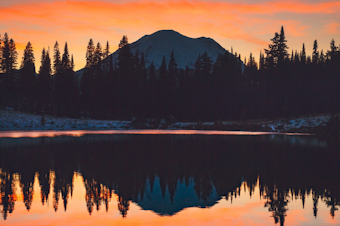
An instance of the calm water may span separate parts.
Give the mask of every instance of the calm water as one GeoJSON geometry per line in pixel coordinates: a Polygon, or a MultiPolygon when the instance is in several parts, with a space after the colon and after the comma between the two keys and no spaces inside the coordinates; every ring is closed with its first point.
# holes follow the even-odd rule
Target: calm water
{"type": "Polygon", "coordinates": [[[338,142],[320,140],[312,136],[302,135],[297,136],[274,134],[195,134],[187,132],[175,132],[175,134],[155,134],[151,132],[135,132],[138,134],[105,134],[75,133],[47,133],[43,134],[0,133],[0,208],[1,214],[0,225],[248,225],[340,225],[340,151],[338,142]]]}

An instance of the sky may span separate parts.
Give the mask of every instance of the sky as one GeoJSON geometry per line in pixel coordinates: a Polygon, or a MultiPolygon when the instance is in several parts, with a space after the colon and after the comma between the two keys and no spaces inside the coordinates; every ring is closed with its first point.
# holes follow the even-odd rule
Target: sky
{"type": "Polygon", "coordinates": [[[75,69],[79,70],[85,66],[85,58],[86,48],[90,38],[104,46],[109,42],[111,52],[117,50],[119,42],[123,35],[127,35],[130,43],[135,41],[147,34],[151,34],[159,30],[171,29],[191,38],[206,37],[214,39],[223,47],[228,50],[233,47],[234,52],[240,53],[242,60],[252,52],[257,61],[261,50],[267,48],[271,38],[284,26],[289,52],[302,49],[302,44],[305,43],[307,54],[311,54],[314,40],[318,40],[319,50],[328,50],[330,42],[333,38],[338,46],[340,41],[340,0],[334,0],[212,0],[102,0],[98,1],[78,0],[0,0],[0,33],[2,37],[5,32],[16,42],[18,54],[18,67],[20,66],[24,48],[29,40],[32,44],[35,56],[37,72],[39,70],[41,53],[43,47],[52,49],[57,40],[62,51],[65,43],[67,41],[70,53],[74,55],[75,69]]]}

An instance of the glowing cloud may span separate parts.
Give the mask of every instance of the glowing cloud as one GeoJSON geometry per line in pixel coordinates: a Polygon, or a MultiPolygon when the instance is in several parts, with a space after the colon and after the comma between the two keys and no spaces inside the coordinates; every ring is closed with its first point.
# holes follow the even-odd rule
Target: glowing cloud
{"type": "Polygon", "coordinates": [[[340,34],[340,23],[332,22],[334,23],[332,23],[325,25],[325,29],[326,27],[325,31],[330,34],[340,34]]]}
{"type": "MultiPolygon", "coordinates": [[[[110,41],[112,51],[116,50],[117,44],[123,35],[128,35],[130,41],[134,41],[146,34],[149,34],[161,29],[172,29],[191,37],[207,36],[217,40],[223,45],[230,46],[234,41],[241,42],[242,46],[234,46],[235,50],[246,55],[260,48],[264,48],[275,31],[279,31],[281,25],[285,26],[286,33],[293,36],[309,36],[309,26],[308,22],[303,21],[304,15],[321,15],[336,14],[340,12],[340,2],[319,2],[313,3],[290,1],[278,1],[252,4],[223,2],[193,1],[168,1],[126,1],[122,3],[115,3],[104,1],[71,1],[39,2],[27,4],[17,4],[0,7],[0,21],[1,33],[6,32],[18,43],[32,42],[36,55],[44,47],[52,46],[57,39],[62,47],[65,41],[69,42],[70,52],[75,54],[76,69],[82,68],[85,63],[85,50],[88,40],[91,38],[104,44],[106,40],[110,41]],[[281,13],[292,13],[300,16],[301,20],[287,20],[281,17],[281,13]]],[[[334,23],[326,26],[328,33],[334,34],[339,31],[338,24],[334,23]]],[[[20,55],[23,48],[21,44],[18,48],[20,55]]]]}

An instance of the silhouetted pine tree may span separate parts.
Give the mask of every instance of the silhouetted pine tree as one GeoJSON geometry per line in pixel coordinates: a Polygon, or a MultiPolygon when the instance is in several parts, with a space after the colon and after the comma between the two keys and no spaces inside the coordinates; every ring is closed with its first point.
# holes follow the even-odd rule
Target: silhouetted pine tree
{"type": "Polygon", "coordinates": [[[37,92],[37,99],[38,103],[37,106],[37,110],[38,112],[43,110],[46,113],[50,111],[51,101],[51,75],[52,71],[51,66],[51,62],[48,50],[47,53],[43,47],[41,59],[41,64],[38,75],[36,88],[37,92]]]}
{"type": "Polygon", "coordinates": [[[339,112],[340,108],[339,104],[340,98],[340,93],[339,89],[340,81],[339,70],[340,72],[340,52],[335,44],[334,38],[333,40],[332,38],[330,45],[330,49],[327,53],[327,57],[326,64],[328,74],[330,77],[330,84],[329,101],[330,107],[331,105],[330,112],[333,114],[339,112]]]}
{"type": "Polygon", "coordinates": [[[103,54],[102,52],[102,48],[99,42],[98,42],[94,52],[93,73],[93,81],[94,91],[93,93],[94,97],[94,101],[93,105],[95,112],[96,110],[94,117],[100,117],[103,112],[104,108],[104,103],[105,99],[104,96],[103,87],[104,75],[102,58],[103,54]]]}
{"type": "Polygon", "coordinates": [[[319,59],[319,55],[318,46],[317,40],[315,40],[313,46],[312,61],[314,64],[317,64],[319,59]]]}
{"type": "Polygon", "coordinates": [[[76,87],[72,62],[71,62],[69,53],[67,43],[65,43],[64,51],[61,62],[59,71],[55,75],[55,82],[54,89],[55,93],[54,98],[56,105],[56,114],[59,116],[75,116],[77,111],[77,91],[76,87]]]}
{"type": "Polygon", "coordinates": [[[57,41],[56,42],[54,46],[53,61],[53,73],[54,75],[58,73],[61,67],[61,56],[59,48],[59,45],[57,41]]]}
{"type": "Polygon", "coordinates": [[[86,64],[84,69],[80,86],[81,90],[81,97],[80,102],[82,110],[85,111],[91,115],[94,109],[94,88],[93,84],[94,70],[93,65],[94,67],[94,57],[95,49],[94,44],[92,39],[90,39],[87,47],[86,56],[86,64]]]}
{"type": "Polygon", "coordinates": [[[18,86],[20,91],[20,105],[22,110],[27,111],[31,111],[35,110],[35,102],[36,92],[35,87],[36,77],[35,66],[34,62],[35,60],[32,46],[30,42],[28,42],[24,51],[23,58],[21,65],[18,82],[19,82],[18,86]]]}
{"type": "Polygon", "coordinates": [[[9,39],[9,38],[6,32],[2,40],[1,39],[0,51],[1,55],[0,62],[0,70],[3,74],[1,75],[0,84],[0,105],[2,104],[5,106],[15,107],[16,98],[17,94],[16,84],[17,76],[15,69],[17,64],[17,54],[16,47],[15,43],[13,39],[9,39]]]}
{"type": "Polygon", "coordinates": [[[103,70],[106,75],[109,73],[110,69],[110,48],[109,43],[107,40],[106,46],[104,50],[102,55],[103,63],[103,70]]]}
{"type": "Polygon", "coordinates": [[[278,64],[283,64],[286,59],[287,59],[289,55],[287,51],[288,47],[286,43],[287,41],[285,37],[284,30],[283,26],[282,25],[280,33],[279,38],[277,49],[277,55],[278,53],[277,60],[278,64]]]}
{"type": "Polygon", "coordinates": [[[130,119],[133,114],[130,110],[133,109],[133,87],[132,87],[134,75],[134,66],[133,55],[130,50],[130,46],[129,45],[127,36],[123,36],[123,37],[119,44],[118,57],[118,67],[117,72],[119,77],[118,79],[119,89],[117,85],[117,93],[120,97],[118,105],[121,109],[117,112],[124,116],[130,119]]]}

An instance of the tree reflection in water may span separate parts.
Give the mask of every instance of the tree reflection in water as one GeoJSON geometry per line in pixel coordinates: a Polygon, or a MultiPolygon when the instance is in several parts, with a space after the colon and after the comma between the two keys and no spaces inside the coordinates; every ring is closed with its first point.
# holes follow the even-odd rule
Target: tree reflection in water
{"type": "Polygon", "coordinates": [[[336,149],[340,145],[333,143],[329,145],[312,137],[299,137],[303,142],[296,143],[296,137],[268,136],[222,136],[184,135],[88,135],[79,138],[67,137],[27,139],[25,140],[1,139],[3,145],[0,150],[0,205],[3,219],[13,212],[16,200],[15,183],[19,181],[26,209],[31,210],[35,174],[41,189],[41,201],[43,205],[52,196],[54,211],[59,210],[60,197],[66,212],[68,202],[73,193],[73,176],[75,172],[81,173],[86,191],[85,200],[89,214],[103,205],[107,212],[113,191],[118,195],[118,209],[123,217],[127,217],[131,201],[135,202],[144,209],[150,209],[160,215],[173,215],[187,207],[196,206],[205,207],[214,205],[222,197],[232,202],[233,197],[240,197],[241,184],[248,188],[250,197],[254,194],[255,187],[259,187],[260,196],[266,200],[264,205],[272,214],[275,224],[284,225],[285,218],[289,213],[289,199],[301,199],[303,207],[307,195],[312,194],[313,206],[311,213],[317,218],[319,201],[327,205],[333,219],[340,205],[340,193],[339,166],[340,154],[336,149]],[[49,194],[51,186],[53,194],[49,194]]]}

